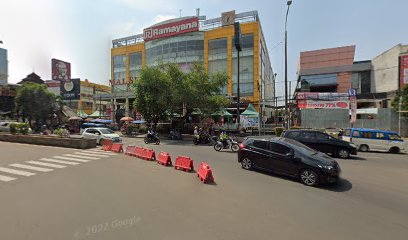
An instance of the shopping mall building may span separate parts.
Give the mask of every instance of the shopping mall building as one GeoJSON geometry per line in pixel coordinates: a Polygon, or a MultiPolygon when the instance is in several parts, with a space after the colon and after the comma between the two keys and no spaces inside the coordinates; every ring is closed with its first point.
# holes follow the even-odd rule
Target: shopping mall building
{"type": "Polygon", "coordinates": [[[115,105],[114,109],[123,108],[126,115],[132,115],[132,102],[134,95],[131,83],[136,82],[143,66],[152,66],[162,63],[177,63],[183,71],[188,71],[195,62],[203,63],[209,73],[224,72],[228,74],[228,84],[222,89],[222,93],[231,100],[231,104],[228,108],[232,114],[236,114],[237,92],[237,52],[233,44],[234,30],[234,22],[240,22],[242,35],[242,52],[240,52],[240,83],[241,111],[243,111],[249,103],[253,103],[257,110],[270,118],[274,96],[274,76],[258,13],[257,11],[239,13],[231,12],[222,13],[219,17],[209,19],[201,15],[177,18],[165,21],[144,29],[143,33],[123,38],[113,40],[111,52],[111,78],[112,94],[101,96],[107,98],[112,98],[115,105]]]}

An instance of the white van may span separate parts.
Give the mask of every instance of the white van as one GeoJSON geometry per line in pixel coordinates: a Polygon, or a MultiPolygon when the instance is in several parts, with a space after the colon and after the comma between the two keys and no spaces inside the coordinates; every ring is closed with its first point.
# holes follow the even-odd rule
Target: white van
{"type": "Polygon", "coordinates": [[[358,150],[363,152],[371,150],[376,151],[388,151],[392,153],[398,153],[407,149],[405,141],[395,132],[391,131],[377,130],[373,129],[357,128],[351,128],[349,129],[345,129],[342,135],[342,139],[346,141],[354,143],[357,147],[358,150]]]}

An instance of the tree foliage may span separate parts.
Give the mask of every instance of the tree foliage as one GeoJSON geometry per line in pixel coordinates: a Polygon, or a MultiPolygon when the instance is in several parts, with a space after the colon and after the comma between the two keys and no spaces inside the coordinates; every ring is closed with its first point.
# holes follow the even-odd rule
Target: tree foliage
{"type": "Polygon", "coordinates": [[[134,85],[136,98],[134,104],[135,108],[143,115],[146,120],[155,123],[161,120],[166,120],[169,114],[174,113],[183,113],[191,111],[195,108],[199,108],[204,113],[211,113],[221,106],[226,106],[229,102],[225,97],[220,95],[222,87],[227,84],[228,78],[225,73],[220,73],[209,75],[204,68],[203,64],[197,63],[193,65],[189,72],[183,72],[178,65],[174,63],[162,64],[158,66],[147,67],[143,68],[140,74],[139,79],[134,85]]]}
{"type": "Polygon", "coordinates": [[[398,92],[396,96],[393,100],[391,104],[393,108],[397,111],[399,110],[399,102],[401,97],[402,97],[402,101],[401,108],[402,111],[408,111],[408,85],[405,85],[405,86],[402,90],[398,92]]]}
{"type": "Polygon", "coordinates": [[[52,115],[56,109],[55,95],[47,90],[46,85],[39,84],[33,83],[26,83],[21,86],[17,91],[16,98],[15,97],[16,113],[21,116],[22,116],[23,120],[28,119],[30,124],[33,119],[37,122],[44,122],[52,115]]]}

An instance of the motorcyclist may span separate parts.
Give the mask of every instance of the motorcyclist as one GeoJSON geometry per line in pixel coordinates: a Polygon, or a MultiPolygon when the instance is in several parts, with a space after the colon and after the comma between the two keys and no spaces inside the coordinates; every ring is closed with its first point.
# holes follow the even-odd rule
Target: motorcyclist
{"type": "Polygon", "coordinates": [[[199,127],[195,126],[194,131],[194,136],[198,139],[199,139],[199,135],[198,128],[199,127]]]}
{"type": "Polygon", "coordinates": [[[223,144],[223,148],[224,147],[228,144],[227,139],[228,141],[228,136],[226,132],[223,130],[220,135],[220,140],[223,144]]]}
{"type": "Polygon", "coordinates": [[[147,132],[147,136],[149,140],[153,140],[154,138],[154,132],[152,128],[149,128],[147,132]]]}

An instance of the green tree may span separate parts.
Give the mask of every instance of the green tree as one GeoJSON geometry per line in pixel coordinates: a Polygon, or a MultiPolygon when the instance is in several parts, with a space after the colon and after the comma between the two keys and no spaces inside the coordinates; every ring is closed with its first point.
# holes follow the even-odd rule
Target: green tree
{"type": "Polygon", "coordinates": [[[228,78],[227,74],[223,73],[218,73],[209,75],[205,69],[204,65],[200,63],[195,63],[188,73],[184,73],[177,64],[169,64],[166,66],[167,72],[171,81],[172,91],[172,110],[176,110],[185,109],[190,111],[194,108],[200,108],[205,113],[210,113],[221,106],[226,106],[229,102],[225,97],[221,95],[221,90],[224,85],[227,84],[228,78]]]}
{"type": "Polygon", "coordinates": [[[56,104],[55,99],[55,95],[48,91],[47,86],[45,85],[33,83],[26,83],[17,90],[15,101],[16,111],[18,115],[22,116],[23,120],[28,119],[30,126],[32,126],[32,121],[35,120],[37,122],[44,122],[55,112],[56,104]]]}
{"type": "Polygon", "coordinates": [[[135,91],[135,98],[134,105],[135,109],[140,112],[147,121],[154,123],[154,129],[159,121],[167,119],[167,110],[171,109],[171,105],[172,101],[171,96],[171,82],[163,66],[152,66],[150,67],[144,67],[141,71],[139,76],[139,80],[134,83],[135,91]]]}
{"type": "MultiPolygon", "coordinates": [[[[400,91],[398,91],[396,95],[391,104],[393,108],[397,111],[399,110],[399,106],[400,98],[402,98],[401,110],[404,111],[408,111],[408,85],[405,85],[403,89],[400,91]]],[[[408,114],[405,113],[404,115],[408,115],[408,114]]]]}

